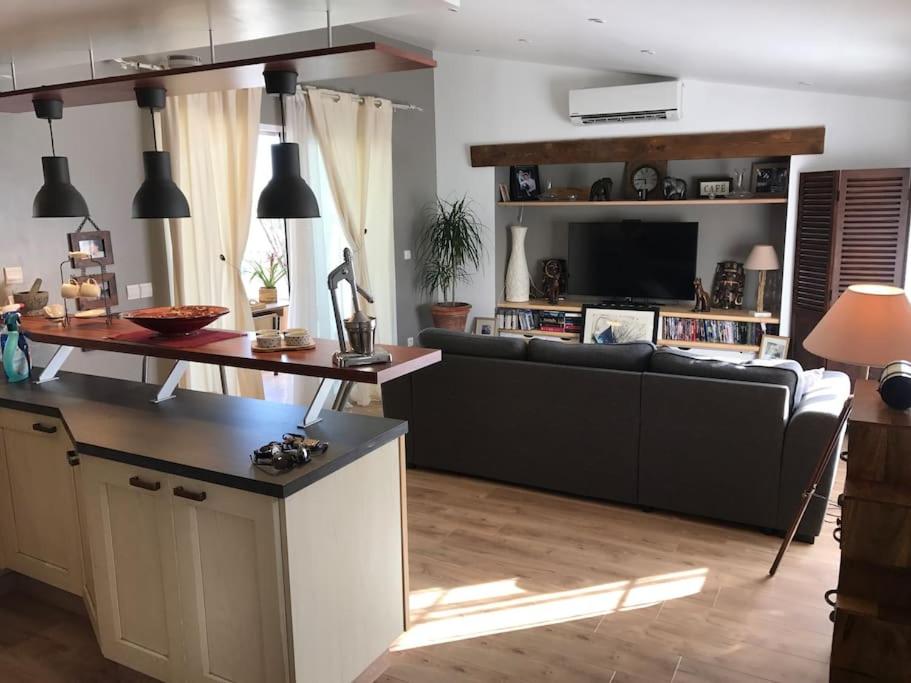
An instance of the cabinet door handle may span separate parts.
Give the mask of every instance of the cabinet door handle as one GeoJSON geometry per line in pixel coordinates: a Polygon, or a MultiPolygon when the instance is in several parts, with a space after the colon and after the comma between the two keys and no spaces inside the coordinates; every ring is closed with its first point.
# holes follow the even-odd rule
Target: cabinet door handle
{"type": "Polygon", "coordinates": [[[143,480],[138,476],[134,476],[129,479],[129,485],[149,491],[156,491],[160,490],[161,486],[160,482],[148,482],[143,480]]]}
{"type": "Polygon", "coordinates": [[[54,425],[46,425],[39,422],[32,425],[32,429],[35,431],[47,434],[53,434],[57,432],[57,427],[54,425]]]}
{"type": "Polygon", "coordinates": [[[206,500],[207,496],[204,491],[194,492],[188,490],[181,486],[178,486],[173,489],[173,495],[198,502],[202,502],[206,500]]]}
{"type": "Polygon", "coordinates": [[[69,465],[74,467],[80,465],[80,459],[78,453],[75,451],[71,450],[67,452],[67,461],[69,465]]]}

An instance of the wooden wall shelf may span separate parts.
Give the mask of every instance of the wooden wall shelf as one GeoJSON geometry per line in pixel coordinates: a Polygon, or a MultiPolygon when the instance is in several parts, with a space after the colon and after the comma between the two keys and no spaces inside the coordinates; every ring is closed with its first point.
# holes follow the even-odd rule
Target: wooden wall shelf
{"type": "Polygon", "coordinates": [[[206,92],[263,86],[263,70],[295,69],[301,80],[310,82],[382,73],[436,67],[436,62],[430,57],[377,42],[368,42],[343,46],[230,61],[159,71],[132,73],[90,80],[42,86],[0,93],[0,112],[11,113],[32,112],[34,99],[61,98],[68,107],[134,100],[134,87],[165,87],[170,95],[206,92]]]}
{"type": "MultiPolygon", "coordinates": [[[[718,320],[733,322],[744,322],[768,324],[780,324],[779,316],[763,317],[755,317],[742,310],[735,311],[719,309],[707,312],[695,312],[685,307],[660,305],[660,317],[675,317],[691,319],[718,320]]],[[[587,304],[591,305],[599,303],[595,300],[589,301],[566,299],[555,305],[549,304],[545,299],[532,299],[526,302],[499,302],[496,308],[527,310],[539,310],[569,312],[581,312],[583,305],[587,304]]],[[[716,347],[717,343],[711,346],[716,347]]]]}
{"type": "Polygon", "coordinates": [[[574,207],[597,208],[620,207],[693,206],[733,206],[756,205],[782,205],[788,202],[788,197],[754,197],[742,199],[714,199],[656,200],[637,201],[633,200],[590,201],[585,200],[565,201],[521,201],[497,202],[498,206],[523,208],[528,207],[544,208],[555,207],[574,207]]]}
{"type": "Polygon", "coordinates": [[[674,135],[663,135],[636,137],[620,137],[483,145],[471,146],[471,162],[473,167],[522,165],[622,162],[631,160],[650,161],[757,157],[777,157],[823,153],[825,141],[825,126],[812,127],[674,135]]]}

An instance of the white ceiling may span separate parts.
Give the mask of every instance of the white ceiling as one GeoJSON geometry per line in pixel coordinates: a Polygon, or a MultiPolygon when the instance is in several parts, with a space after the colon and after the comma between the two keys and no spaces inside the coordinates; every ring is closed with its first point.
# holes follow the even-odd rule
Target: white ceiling
{"type": "Polygon", "coordinates": [[[738,83],[911,99],[911,0],[648,0],[463,0],[457,14],[441,7],[432,11],[369,22],[364,28],[427,48],[544,63],[738,83]],[[603,23],[589,22],[589,18],[601,19],[603,23]]]}

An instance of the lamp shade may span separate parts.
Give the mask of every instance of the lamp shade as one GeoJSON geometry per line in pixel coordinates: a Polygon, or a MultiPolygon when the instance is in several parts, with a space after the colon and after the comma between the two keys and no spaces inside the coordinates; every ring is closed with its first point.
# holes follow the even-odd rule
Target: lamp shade
{"type": "Polygon", "coordinates": [[[42,163],[44,183],[34,198],[33,207],[33,217],[40,218],[67,217],[84,217],[90,214],[85,200],[79,192],[70,182],[70,178],[67,158],[58,156],[42,157],[42,163]]]}
{"type": "Polygon", "coordinates": [[[172,180],[171,172],[170,153],[165,151],[143,151],[145,179],[133,199],[132,208],[132,217],[150,219],[179,218],[190,216],[190,209],[186,198],[179,188],[172,180]]]}
{"type": "Polygon", "coordinates": [[[284,142],[271,146],[273,176],[260,195],[257,206],[257,218],[319,218],[320,214],[318,203],[312,190],[300,175],[299,147],[297,143],[284,142]]]}
{"type": "Polygon", "coordinates": [[[776,251],[772,245],[755,245],[751,251],[744,265],[745,270],[763,271],[778,270],[780,263],[776,251]]]}
{"type": "Polygon", "coordinates": [[[816,355],[840,363],[859,366],[882,367],[893,361],[911,359],[911,303],[903,289],[894,286],[864,284],[850,286],[838,299],[803,342],[804,349],[816,355]]]}

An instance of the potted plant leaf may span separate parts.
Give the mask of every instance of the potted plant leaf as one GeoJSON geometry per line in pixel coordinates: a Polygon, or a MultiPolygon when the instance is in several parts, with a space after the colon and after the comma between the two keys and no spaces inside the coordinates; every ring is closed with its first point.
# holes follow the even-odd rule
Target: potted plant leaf
{"type": "Polygon", "coordinates": [[[259,291],[259,301],[262,303],[276,303],[278,299],[277,292],[277,284],[287,276],[287,270],[283,262],[275,253],[270,253],[265,263],[254,263],[251,268],[251,281],[259,280],[261,284],[259,291]]]}
{"type": "Polygon", "coordinates": [[[431,311],[435,327],[464,331],[471,308],[470,304],[458,301],[456,297],[456,284],[470,282],[470,270],[477,270],[480,266],[483,248],[482,235],[484,227],[468,205],[467,197],[451,202],[439,199],[427,210],[427,221],[419,237],[417,246],[418,262],[418,282],[421,290],[432,296],[440,292],[443,300],[432,305],[431,311]]]}

